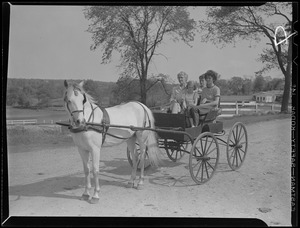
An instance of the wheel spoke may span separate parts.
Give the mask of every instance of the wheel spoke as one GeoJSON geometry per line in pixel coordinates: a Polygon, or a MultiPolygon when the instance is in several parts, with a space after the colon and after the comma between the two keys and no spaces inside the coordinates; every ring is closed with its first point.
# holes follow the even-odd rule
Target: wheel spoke
{"type": "MultiPolygon", "coordinates": [[[[199,164],[200,163],[199,167],[195,176],[196,177],[197,177],[200,171],[200,169],[202,166],[203,165],[202,160],[196,164],[199,164]]],[[[197,165],[194,166],[194,167],[195,168],[197,165]]]]}
{"type": "Polygon", "coordinates": [[[238,151],[236,151],[235,156],[236,163],[236,167],[240,166],[237,164],[239,164],[238,157],[238,151]]]}
{"type": "Polygon", "coordinates": [[[201,177],[201,183],[203,180],[203,175],[204,169],[203,171],[204,167],[202,164],[201,177]]]}
{"type": "Polygon", "coordinates": [[[172,149],[171,152],[171,156],[172,158],[175,151],[172,149]]]}
{"type": "Polygon", "coordinates": [[[196,148],[200,156],[201,156],[205,155],[201,152],[203,152],[203,149],[200,151],[196,146],[195,150],[196,148]]]}
{"type": "Polygon", "coordinates": [[[197,153],[196,152],[198,152],[199,156],[203,156],[200,151],[197,147],[195,147],[195,156],[197,156],[197,153]]]}
{"type": "Polygon", "coordinates": [[[206,150],[207,145],[208,137],[206,137],[204,151],[204,155],[206,150]]]}
{"type": "Polygon", "coordinates": [[[239,137],[239,141],[245,136],[245,132],[243,131],[242,135],[239,137]]]}
{"type": "Polygon", "coordinates": [[[199,141],[200,142],[201,150],[202,151],[204,151],[203,146],[203,144],[202,139],[203,141],[202,137],[199,141]]]}
{"type": "Polygon", "coordinates": [[[233,163],[232,162],[233,166],[236,159],[236,150],[234,150],[233,163]]]}
{"type": "Polygon", "coordinates": [[[240,161],[241,162],[242,162],[242,158],[238,149],[237,153],[239,157],[240,161]]]}
{"type": "Polygon", "coordinates": [[[241,126],[239,131],[237,139],[240,140],[242,138],[240,136],[243,128],[241,127],[243,126],[241,126]]]}
{"type": "MultiPolygon", "coordinates": [[[[232,158],[235,151],[235,150],[233,150],[230,156],[229,155],[230,160],[232,158]]],[[[236,149],[234,147],[233,147],[233,149],[236,149]]]]}
{"type": "Polygon", "coordinates": [[[238,138],[238,124],[236,127],[236,136],[235,134],[236,138],[236,142],[238,138]]]}
{"type": "Polygon", "coordinates": [[[207,164],[206,163],[208,162],[203,163],[205,164],[205,168],[207,177],[208,180],[209,178],[208,169],[207,168],[207,164]]]}
{"type": "Polygon", "coordinates": [[[243,152],[245,155],[246,152],[241,148],[239,148],[239,151],[243,152]]]}
{"type": "Polygon", "coordinates": [[[216,147],[213,149],[208,153],[205,155],[209,155],[210,154],[218,148],[216,147]]]}
{"type": "Polygon", "coordinates": [[[211,168],[213,171],[214,169],[214,168],[209,162],[208,160],[207,163],[211,168]]]}
{"type": "MultiPolygon", "coordinates": [[[[213,139],[210,143],[210,144],[208,148],[204,153],[205,155],[207,151],[209,151],[210,148],[213,142],[213,139]]],[[[206,154],[208,155],[209,153],[206,154]]]]}

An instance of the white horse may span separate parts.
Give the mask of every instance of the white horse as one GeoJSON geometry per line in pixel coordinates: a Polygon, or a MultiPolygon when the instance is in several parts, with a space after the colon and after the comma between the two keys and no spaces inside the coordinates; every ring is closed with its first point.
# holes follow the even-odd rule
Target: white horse
{"type": "Polygon", "coordinates": [[[82,159],[85,176],[85,190],[81,198],[87,200],[91,203],[98,203],[100,187],[99,182],[99,173],[100,151],[102,146],[112,146],[120,144],[125,141],[130,151],[133,165],[131,176],[127,186],[130,187],[142,188],[144,176],[144,162],[146,147],[150,162],[152,166],[158,166],[160,162],[158,145],[155,131],[146,129],[154,129],[154,118],[151,110],[139,102],[130,102],[104,109],[98,106],[90,95],[86,93],[83,87],[84,82],[69,84],[65,80],[64,84],[66,89],[64,97],[65,108],[69,114],[70,128],[74,142],[78,148],[78,150],[82,159]],[[140,159],[141,169],[140,178],[137,185],[134,182],[136,177],[137,166],[136,141],[140,146],[140,159]],[[91,185],[91,180],[89,162],[90,154],[92,159],[92,169],[95,185],[95,190],[93,196],[90,195],[91,185]],[[103,124],[101,130],[90,129],[87,122],[92,123],[103,124]],[[142,128],[137,130],[132,128],[112,127],[114,126],[133,126],[142,128]]]}

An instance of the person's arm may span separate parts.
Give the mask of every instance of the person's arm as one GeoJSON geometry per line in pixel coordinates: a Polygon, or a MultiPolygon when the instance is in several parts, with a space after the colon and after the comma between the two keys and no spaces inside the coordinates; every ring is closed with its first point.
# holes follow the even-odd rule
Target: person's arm
{"type": "Polygon", "coordinates": [[[194,105],[196,106],[198,103],[199,97],[198,92],[194,92],[193,101],[194,101],[193,104],[194,105]]]}
{"type": "Polygon", "coordinates": [[[175,101],[176,101],[176,97],[175,92],[176,88],[175,86],[172,90],[172,95],[171,93],[170,101],[171,103],[175,101]]]}

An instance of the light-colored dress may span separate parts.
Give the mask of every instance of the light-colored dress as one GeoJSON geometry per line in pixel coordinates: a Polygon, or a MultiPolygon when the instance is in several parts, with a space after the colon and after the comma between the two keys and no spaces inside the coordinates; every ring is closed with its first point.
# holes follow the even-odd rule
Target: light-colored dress
{"type": "Polygon", "coordinates": [[[193,91],[193,93],[185,93],[185,98],[186,106],[191,105],[196,105],[197,103],[198,97],[198,93],[197,91],[193,91]]]}

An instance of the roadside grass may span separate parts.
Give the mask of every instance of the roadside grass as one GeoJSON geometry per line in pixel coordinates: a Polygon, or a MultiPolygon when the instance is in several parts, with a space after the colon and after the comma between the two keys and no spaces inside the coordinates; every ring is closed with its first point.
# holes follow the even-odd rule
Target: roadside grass
{"type": "MultiPolygon", "coordinates": [[[[7,126],[6,132],[7,144],[8,147],[23,146],[30,148],[36,146],[74,146],[72,138],[69,132],[66,127],[62,128],[61,126],[57,125],[13,125],[11,126],[7,126]]],[[[229,118],[219,118],[218,120],[223,122],[224,129],[232,127],[235,122],[241,122],[248,125],[263,121],[268,121],[276,119],[280,119],[291,118],[291,114],[272,113],[268,112],[269,113],[261,113],[249,115],[242,115],[229,118]]]]}

